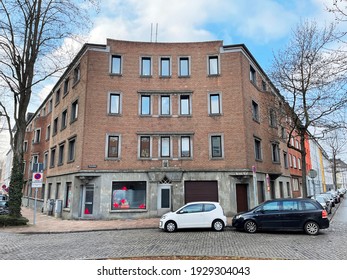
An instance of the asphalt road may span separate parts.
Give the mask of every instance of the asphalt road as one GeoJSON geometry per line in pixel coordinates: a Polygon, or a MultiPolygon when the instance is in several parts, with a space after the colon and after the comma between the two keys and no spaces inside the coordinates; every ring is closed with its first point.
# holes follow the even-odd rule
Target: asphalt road
{"type": "Polygon", "coordinates": [[[215,232],[207,230],[190,230],[171,233],[164,232],[158,229],[130,230],[120,230],[92,232],[49,234],[17,234],[0,232],[0,259],[5,260],[81,260],[86,259],[90,260],[146,256],[235,256],[252,258],[306,260],[347,260],[347,244],[345,240],[347,236],[347,201],[345,200],[334,216],[328,229],[322,230],[318,236],[309,236],[301,232],[271,233],[263,233],[249,234],[228,228],[222,232],[215,232]]]}

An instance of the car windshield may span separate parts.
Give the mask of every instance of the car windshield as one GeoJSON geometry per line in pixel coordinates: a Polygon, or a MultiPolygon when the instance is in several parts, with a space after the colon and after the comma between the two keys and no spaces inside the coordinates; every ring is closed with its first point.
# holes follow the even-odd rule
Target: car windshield
{"type": "Polygon", "coordinates": [[[325,203],[325,201],[324,197],[318,196],[317,195],[316,200],[321,203],[325,203]]]}

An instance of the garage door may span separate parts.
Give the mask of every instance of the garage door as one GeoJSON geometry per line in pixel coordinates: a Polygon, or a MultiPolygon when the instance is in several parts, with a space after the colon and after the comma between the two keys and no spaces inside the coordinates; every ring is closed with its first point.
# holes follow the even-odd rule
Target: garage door
{"type": "Polygon", "coordinates": [[[185,181],[185,203],[197,201],[211,201],[218,202],[218,181],[185,181]]]}

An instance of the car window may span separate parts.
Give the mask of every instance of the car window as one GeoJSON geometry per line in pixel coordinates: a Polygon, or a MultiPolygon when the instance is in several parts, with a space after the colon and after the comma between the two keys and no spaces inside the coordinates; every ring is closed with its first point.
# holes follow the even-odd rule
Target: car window
{"type": "Polygon", "coordinates": [[[297,201],[293,201],[289,200],[290,201],[283,201],[283,210],[290,211],[298,210],[298,206],[297,201]]]}
{"type": "Polygon", "coordinates": [[[317,208],[315,204],[314,206],[314,203],[307,201],[301,201],[300,206],[300,210],[316,210],[317,208]]]}
{"type": "Polygon", "coordinates": [[[217,208],[216,207],[214,204],[213,204],[204,204],[204,212],[209,212],[217,208]]]}
{"type": "Polygon", "coordinates": [[[194,205],[189,205],[180,210],[179,213],[191,213],[202,212],[203,206],[203,204],[192,204],[194,205]]]}
{"type": "Polygon", "coordinates": [[[264,204],[262,210],[267,211],[278,211],[280,210],[280,206],[281,202],[277,201],[272,201],[274,202],[271,202],[264,204]]]}

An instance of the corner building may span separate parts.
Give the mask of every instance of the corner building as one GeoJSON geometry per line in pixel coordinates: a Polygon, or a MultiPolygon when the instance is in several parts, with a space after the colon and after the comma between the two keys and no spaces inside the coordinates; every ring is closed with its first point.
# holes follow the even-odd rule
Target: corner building
{"type": "Polygon", "coordinates": [[[222,41],[183,43],[154,43],[122,41],[108,39],[106,45],[85,44],[41,106],[28,123],[27,151],[25,155],[27,181],[24,192],[24,202],[31,205],[33,194],[30,190],[33,162],[44,162],[44,186],[39,197],[44,211],[48,210],[48,199],[62,202],[61,216],[65,219],[106,219],[156,217],[170,210],[174,210],[188,202],[200,200],[219,201],[228,216],[250,208],[269,198],[292,196],[290,171],[284,155],[288,153],[283,132],[285,129],[277,113],[286,103],[275,89],[264,72],[244,45],[224,46],[222,41]]]}

